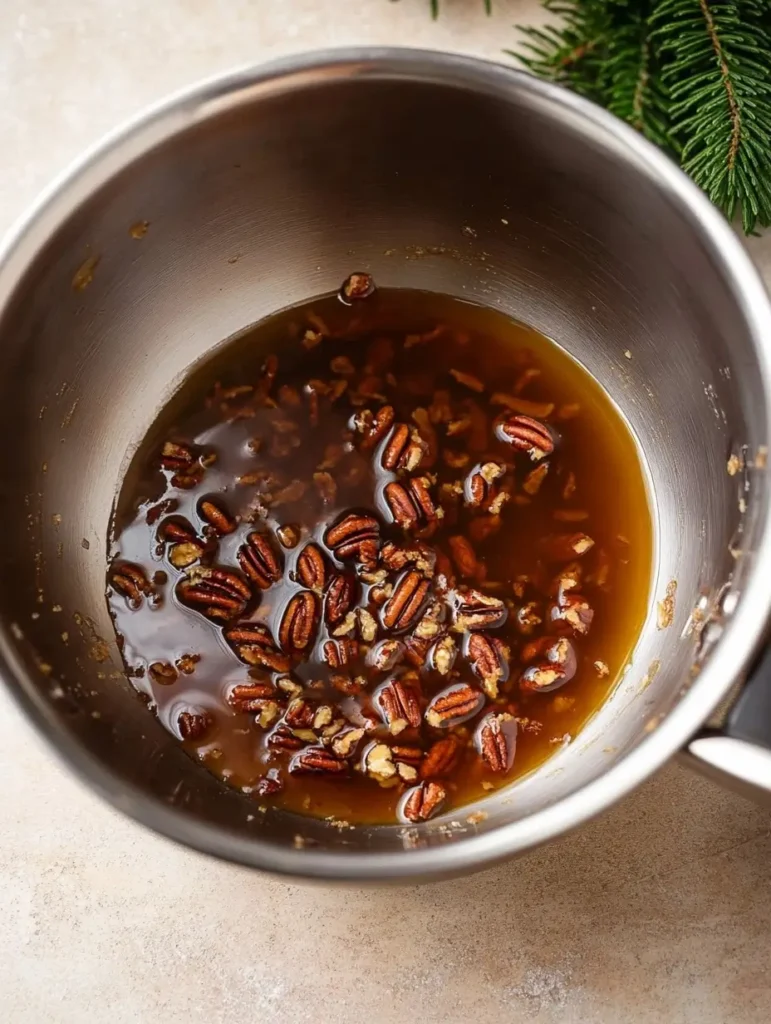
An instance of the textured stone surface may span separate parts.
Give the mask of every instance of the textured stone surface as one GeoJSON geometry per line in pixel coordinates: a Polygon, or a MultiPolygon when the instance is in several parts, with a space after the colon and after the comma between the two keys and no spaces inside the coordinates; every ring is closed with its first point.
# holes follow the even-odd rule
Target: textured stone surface
{"type": "MultiPolygon", "coordinates": [[[[132,1023],[237,1024],[315,1021],[446,1021],[674,1024],[754,1024],[768,1019],[771,912],[771,814],[672,766],[601,820],[527,858],[468,879],[419,888],[363,890],[291,886],[205,859],[141,830],[105,806],[62,770],[1,693],[3,803],[0,819],[0,1017],[14,1024],[132,1023]]],[[[513,39],[512,23],[540,17],[533,3],[495,0],[496,18],[486,21],[476,0],[443,0],[443,19],[432,24],[424,0],[159,0],[82,0],[72,6],[49,0],[4,0],[0,7],[0,230],[4,229],[52,176],[105,130],[167,92],[228,67],[302,49],[356,42],[422,45],[493,56],[513,39]]],[[[771,238],[752,240],[752,252],[771,278],[771,238]]]]}

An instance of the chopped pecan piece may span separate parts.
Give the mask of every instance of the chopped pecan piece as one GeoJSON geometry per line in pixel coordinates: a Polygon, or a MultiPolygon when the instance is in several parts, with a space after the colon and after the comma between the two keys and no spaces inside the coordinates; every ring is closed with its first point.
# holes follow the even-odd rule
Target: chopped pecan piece
{"type": "Polygon", "coordinates": [[[376,289],[374,280],[370,275],[364,272],[353,272],[343,283],[340,290],[340,296],[342,300],[348,304],[368,298],[374,293],[376,289]]]}
{"type": "Polygon", "coordinates": [[[319,592],[323,591],[326,580],[326,568],[323,554],[316,544],[308,543],[299,555],[297,566],[298,577],[303,586],[310,590],[319,592]]]}
{"type": "Polygon", "coordinates": [[[520,678],[520,688],[526,691],[543,693],[552,691],[568,683],[575,675],[578,666],[576,654],[571,641],[565,637],[552,637],[540,638],[526,645],[522,652],[522,661],[534,663],[525,669],[520,678]]]}
{"type": "Polygon", "coordinates": [[[511,714],[487,714],[480,722],[476,735],[476,741],[477,747],[482,757],[492,771],[498,773],[507,773],[512,767],[516,748],[517,722],[511,714]]]}
{"type": "Polygon", "coordinates": [[[536,601],[530,601],[518,608],[515,617],[516,626],[518,630],[522,635],[527,636],[532,635],[535,631],[543,622],[543,612],[540,604],[536,601]]]}
{"type": "Polygon", "coordinates": [[[451,735],[436,741],[427,752],[420,765],[420,775],[422,779],[427,779],[445,776],[451,773],[458,763],[461,750],[461,744],[457,737],[451,735]]]}
{"type": "Polygon", "coordinates": [[[389,785],[393,782],[398,782],[396,765],[394,764],[392,750],[387,744],[377,743],[369,747],[365,753],[364,760],[365,769],[368,774],[381,784],[389,785]]]}
{"type": "Polygon", "coordinates": [[[334,752],[339,758],[346,758],[354,756],[365,731],[363,728],[347,728],[339,732],[332,741],[331,745],[334,752]]]}
{"type": "Polygon", "coordinates": [[[322,746],[311,746],[294,755],[290,761],[289,770],[290,774],[308,774],[306,773],[333,775],[338,777],[348,775],[349,767],[346,761],[339,758],[333,752],[322,746]]]}
{"type": "Polygon", "coordinates": [[[381,672],[391,671],[404,656],[405,650],[404,644],[400,641],[395,639],[386,639],[377,643],[369,652],[367,658],[368,665],[381,672]]]}
{"type": "Polygon", "coordinates": [[[496,637],[491,637],[484,633],[478,632],[470,634],[467,643],[467,654],[474,671],[481,681],[484,690],[488,697],[495,699],[498,695],[499,684],[508,678],[508,660],[510,656],[509,647],[496,637]]]}
{"type": "Polygon", "coordinates": [[[421,697],[419,689],[416,683],[399,679],[395,679],[384,686],[379,692],[376,699],[391,733],[397,735],[408,727],[418,728],[421,723],[421,697]]]}
{"type": "Polygon", "coordinates": [[[178,677],[177,669],[167,662],[153,662],[148,669],[148,674],[154,683],[161,685],[170,685],[174,683],[178,677]]]}
{"type": "Polygon", "coordinates": [[[417,823],[426,821],[439,811],[446,799],[446,790],[441,784],[430,781],[422,783],[408,792],[402,806],[402,814],[409,822],[417,823]]]}
{"type": "Polygon", "coordinates": [[[177,725],[181,738],[186,741],[193,741],[201,739],[209,730],[213,723],[211,714],[203,709],[181,711],[177,718],[177,725]]]}
{"type": "Polygon", "coordinates": [[[555,448],[555,441],[551,431],[545,424],[529,416],[518,414],[502,416],[496,423],[496,434],[499,439],[512,445],[517,451],[526,452],[533,461],[538,461],[552,453],[555,448]]]}
{"type": "Polygon", "coordinates": [[[398,571],[412,565],[426,576],[433,575],[436,558],[436,553],[424,543],[419,542],[408,547],[401,547],[388,540],[383,546],[381,553],[381,562],[389,570],[398,571]]]}
{"type": "Polygon", "coordinates": [[[586,598],[579,594],[573,593],[562,593],[559,599],[548,608],[547,615],[550,629],[556,632],[574,636],[583,636],[587,634],[591,626],[594,616],[594,611],[586,598]]]}
{"type": "Polygon", "coordinates": [[[429,592],[430,583],[421,574],[414,570],[407,570],[399,579],[394,588],[392,595],[383,608],[382,615],[382,623],[386,629],[401,632],[405,632],[414,626],[418,620],[429,592]]]}
{"type": "Polygon", "coordinates": [[[195,608],[208,618],[228,621],[242,614],[252,595],[250,587],[237,573],[226,569],[194,566],[177,585],[176,592],[179,599],[183,604],[195,608]]]}
{"type": "Polygon", "coordinates": [[[454,665],[457,654],[457,648],[454,640],[450,635],[445,635],[438,640],[432,647],[428,658],[431,668],[441,675],[449,675],[454,665]]]}
{"type": "Polygon", "coordinates": [[[198,459],[197,451],[190,445],[179,442],[166,441],[161,449],[160,463],[163,468],[171,471],[185,473],[189,472],[196,463],[198,459]]]}
{"type": "Polygon", "coordinates": [[[282,572],[281,563],[266,533],[251,532],[246,539],[246,543],[239,548],[237,556],[240,567],[253,584],[264,591],[280,580],[282,572]]]}
{"type": "Polygon", "coordinates": [[[289,656],[277,650],[272,636],[266,627],[258,623],[247,622],[229,627],[224,631],[225,638],[241,660],[250,665],[257,666],[280,672],[288,670],[291,664],[291,660],[289,656]]]}
{"type": "Polygon", "coordinates": [[[318,598],[310,591],[301,591],[291,598],[285,610],[279,629],[279,641],[282,648],[286,651],[303,652],[310,646],[315,636],[318,620],[318,598]]]}
{"type": "Polygon", "coordinates": [[[355,601],[357,586],[354,578],[346,574],[338,574],[332,577],[326,594],[324,610],[325,620],[331,628],[344,620],[355,601]]]}
{"type": "Polygon", "coordinates": [[[447,688],[433,698],[429,704],[425,714],[426,721],[434,728],[449,728],[463,723],[475,715],[484,705],[485,699],[483,694],[468,684],[458,683],[447,688]]]}
{"type": "Polygon", "coordinates": [[[551,562],[569,561],[582,556],[588,552],[594,545],[592,538],[581,532],[570,534],[563,534],[551,535],[543,539],[540,546],[545,557],[551,562]]]}
{"type": "Polygon", "coordinates": [[[284,789],[284,783],[278,769],[272,768],[256,783],[255,792],[259,797],[267,797],[276,795],[284,789]]]}
{"type": "Polygon", "coordinates": [[[449,371],[451,376],[459,383],[478,393],[484,392],[485,387],[482,381],[474,375],[469,373],[453,369],[449,371]]]}
{"type": "Polygon", "coordinates": [[[350,513],[326,531],[325,542],[339,560],[354,559],[365,565],[375,565],[379,542],[379,522],[367,513],[350,513]]]}

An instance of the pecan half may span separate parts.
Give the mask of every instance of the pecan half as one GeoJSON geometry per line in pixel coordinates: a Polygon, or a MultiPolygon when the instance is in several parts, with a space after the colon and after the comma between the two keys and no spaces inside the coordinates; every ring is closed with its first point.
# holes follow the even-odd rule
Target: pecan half
{"type": "Polygon", "coordinates": [[[457,737],[451,735],[436,741],[427,752],[420,766],[420,775],[422,779],[436,778],[450,774],[457,764],[460,756],[461,744],[457,737]]]}
{"type": "Polygon", "coordinates": [[[264,709],[266,702],[275,700],[276,690],[271,682],[251,682],[250,683],[238,684],[231,688],[227,696],[227,703],[235,710],[240,712],[257,713],[264,709]]]}
{"type": "Polygon", "coordinates": [[[475,589],[466,589],[458,592],[456,596],[455,619],[453,629],[458,632],[463,632],[489,628],[497,628],[505,623],[508,613],[506,606],[502,600],[485,594],[475,589]]]}
{"type": "Polygon", "coordinates": [[[496,637],[491,637],[484,633],[479,632],[470,634],[467,644],[467,655],[475,673],[480,679],[484,690],[488,697],[495,699],[498,695],[499,684],[508,678],[508,661],[510,654],[509,647],[496,637]]]}
{"type": "Polygon", "coordinates": [[[273,751],[294,752],[299,750],[305,745],[305,741],[300,737],[296,736],[286,725],[281,725],[271,733],[267,741],[268,745],[273,751]]]}
{"type": "Polygon", "coordinates": [[[340,776],[348,775],[349,767],[346,761],[339,758],[331,751],[322,746],[312,746],[294,755],[289,764],[289,773],[294,774],[322,774],[340,776]]]}
{"type": "Polygon", "coordinates": [[[421,723],[421,696],[418,686],[414,683],[399,679],[395,679],[384,686],[377,695],[376,702],[380,708],[392,734],[397,735],[408,727],[418,728],[421,723]]]}
{"type": "Polygon", "coordinates": [[[384,492],[385,498],[394,520],[402,529],[409,530],[428,525],[436,521],[438,514],[430,495],[426,480],[421,477],[414,477],[402,483],[392,482],[386,485],[384,492]]]}
{"type": "Polygon", "coordinates": [[[216,534],[221,536],[229,534],[234,532],[237,526],[237,521],[218,505],[209,499],[203,499],[198,506],[198,513],[201,518],[211,529],[216,534]]]}
{"type": "Polygon", "coordinates": [[[343,621],[354,603],[357,589],[356,580],[351,576],[344,574],[336,574],[331,580],[325,598],[324,614],[325,620],[330,627],[334,626],[343,621]]]}
{"type": "Polygon", "coordinates": [[[247,577],[260,589],[265,590],[280,580],[282,572],[281,563],[266,533],[252,532],[247,536],[245,544],[240,547],[237,554],[239,565],[247,577]]]}
{"type": "Polygon", "coordinates": [[[208,711],[201,709],[181,711],[177,718],[177,728],[182,739],[186,741],[192,741],[200,739],[207,733],[213,723],[212,716],[208,711]]]}
{"type": "Polygon", "coordinates": [[[564,685],[574,677],[578,666],[575,650],[570,640],[565,637],[552,637],[541,637],[526,645],[522,652],[522,659],[526,662],[533,662],[520,676],[520,688],[526,691],[543,693],[552,691],[564,685]]]}
{"type": "Polygon", "coordinates": [[[318,599],[311,591],[301,591],[293,596],[286,607],[279,629],[279,643],[285,651],[303,651],[313,642],[318,622],[318,599]]]}
{"type": "Polygon", "coordinates": [[[252,595],[251,588],[237,573],[226,569],[196,566],[191,569],[185,578],[179,581],[176,588],[176,593],[180,601],[187,606],[195,608],[208,618],[228,621],[242,614],[252,595]]]}
{"type": "Polygon", "coordinates": [[[119,562],[113,566],[111,574],[111,582],[113,587],[127,599],[130,607],[135,608],[140,606],[144,597],[150,596],[154,591],[142,567],[129,562],[119,562]]]}
{"type": "Polygon", "coordinates": [[[408,822],[417,823],[426,821],[438,812],[446,799],[447,793],[441,784],[430,781],[422,783],[408,792],[402,806],[402,813],[408,822]]]}
{"type": "Polygon", "coordinates": [[[361,447],[365,449],[372,448],[384,438],[393,425],[395,417],[394,407],[385,404],[374,416],[370,410],[365,410],[356,417],[355,424],[356,428],[362,435],[361,447]]]}
{"type": "Polygon", "coordinates": [[[287,671],[291,664],[291,657],[277,650],[273,638],[266,626],[256,623],[246,622],[227,628],[224,632],[225,639],[241,660],[250,665],[263,667],[275,671],[287,671]]]}
{"type": "Polygon", "coordinates": [[[450,686],[432,699],[425,713],[425,717],[428,724],[435,728],[447,728],[461,724],[476,714],[484,706],[485,699],[483,694],[468,684],[459,683],[450,686]]]}
{"type": "Polygon", "coordinates": [[[326,531],[324,540],[326,545],[333,550],[336,557],[341,560],[354,559],[366,565],[376,563],[379,540],[379,522],[371,516],[363,513],[350,513],[326,531]]]}
{"type": "Polygon", "coordinates": [[[507,773],[512,768],[516,747],[517,723],[512,715],[504,714],[490,714],[484,717],[480,723],[476,735],[476,745],[483,759],[492,771],[498,773],[507,773]]]}
{"type": "Polygon", "coordinates": [[[510,444],[518,451],[526,452],[533,461],[538,461],[553,452],[555,448],[555,441],[551,431],[545,424],[528,416],[519,414],[503,415],[496,423],[496,434],[499,439],[510,444]]]}
{"type": "Polygon", "coordinates": [[[381,463],[384,469],[394,472],[399,471],[411,472],[419,466],[427,450],[426,446],[416,429],[402,423],[398,423],[394,427],[381,455],[381,463]]]}
{"type": "Polygon", "coordinates": [[[461,535],[453,535],[448,538],[448,542],[453,560],[460,575],[467,578],[480,578],[484,576],[484,566],[479,562],[473,547],[467,538],[461,535]]]}
{"type": "Polygon", "coordinates": [[[323,591],[326,580],[326,568],[323,554],[317,545],[309,542],[299,555],[297,566],[298,577],[303,586],[310,590],[319,592],[323,591]]]}
{"type": "Polygon", "coordinates": [[[505,467],[495,462],[479,463],[474,467],[466,478],[463,485],[464,499],[467,505],[480,508],[488,505],[498,495],[496,481],[505,474],[505,467]]]}
{"type": "Polygon", "coordinates": [[[428,595],[430,584],[421,574],[414,570],[408,570],[397,581],[391,596],[384,606],[381,615],[383,625],[386,629],[403,632],[408,630],[417,623],[428,595]]]}
{"type": "Polygon", "coordinates": [[[348,637],[339,639],[326,641],[323,645],[322,651],[324,659],[329,667],[335,669],[345,667],[355,660],[358,655],[358,642],[354,639],[348,637]]]}

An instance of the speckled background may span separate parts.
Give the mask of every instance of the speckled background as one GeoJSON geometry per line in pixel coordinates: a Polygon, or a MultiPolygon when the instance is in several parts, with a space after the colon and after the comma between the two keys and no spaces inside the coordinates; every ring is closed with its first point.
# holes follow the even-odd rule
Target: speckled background
{"type": "MultiPolygon", "coordinates": [[[[181,850],[116,815],[64,772],[1,693],[2,744],[0,750],[0,1019],[11,1024],[155,1024],[240,1024],[314,1021],[443,1022],[473,1019],[488,1024],[579,1022],[583,1024],[749,1024],[768,1020],[771,1001],[771,814],[672,765],[605,818],[528,857],[472,878],[420,888],[365,890],[289,886],[181,850]]],[[[301,49],[356,42],[423,45],[495,57],[515,39],[513,23],[541,18],[534,0],[495,0],[493,19],[483,17],[480,0],[444,0],[442,21],[431,23],[425,0],[181,0],[1,0],[0,16],[0,230],[8,226],[53,174],[114,124],[174,88],[235,65],[301,49]]],[[[771,281],[771,235],[749,245],[771,281]]]]}

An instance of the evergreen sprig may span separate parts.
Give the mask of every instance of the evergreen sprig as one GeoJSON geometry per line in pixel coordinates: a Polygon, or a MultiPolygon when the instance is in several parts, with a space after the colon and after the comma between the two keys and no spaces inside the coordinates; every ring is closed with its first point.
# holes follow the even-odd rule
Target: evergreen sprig
{"type": "Polygon", "coordinates": [[[543,28],[521,27],[525,39],[523,51],[513,53],[535,74],[563,84],[605,106],[680,160],[682,166],[729,217],[740,211],[745,232],[771,224],[771,0],[543,0],[543,6],[560,20],[543,28]]]}

